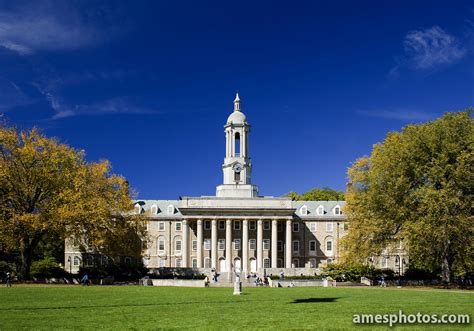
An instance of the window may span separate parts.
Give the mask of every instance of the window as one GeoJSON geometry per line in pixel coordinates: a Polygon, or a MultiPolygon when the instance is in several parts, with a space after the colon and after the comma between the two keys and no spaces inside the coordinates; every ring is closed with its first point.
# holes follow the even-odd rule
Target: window
{"type": "Polygon", "coordinates": [[[250,239],[249,242],[249,249],[254,250],[256,249],[256,240],[254,239],[250,239]]]}
{"type": "Polygon", "coordinates": [[[92,266],[93,264],[93,257],[91,256],[87,256],[86,259],[86,265],[88,266],[92,266]]]}
{"type": "Polygon", "coordinates": [[[279,222],[277,224],[277,230],[278,232],[282,232],[283,230],[283,223],[279,222]]]}
{"type": "Polygon", "coordinates": [[[176,259],[175,264],[176,267],[179,268],[181,267],[181,259],[176,259]]]}
{"type": "Polygon", "coordinates": [[[197,231],[197,222],[192,222],[191,225],[192,230],[195,234],[197,231]]]}
{"type": "Polygon", "coordinates": [[[197,268],[197,260],[198,259],[194,258],[192,260],[192,268],[197,268]]]}
{"type": "Polygon", "coordinates": [[[283,242],[282,240],[278,240],[277,243],[277,251],[283,251],[283,242]]]}
{"type": "Polygon", "coordinates": [[[159,267],[165,267],[166,264],[166,260],[164,259],[159,259],[159,267]]]}
{"type": "Polygon", "coordinates": [[[264,230],[270,230],[270,222],[268,221],[264,221],[264,230]]]}
{"type": "Polygon", "coordinates": [[[299,253],[299,242],[300,241],[297,240],[293,241],[293,253],[299,253]]]}
{"type": "Polygon", "coordinates": [[[342,214],[340,206],[336,206],[335,208],[334,206],[334,215],[342,215],[342,214]]]}
{"type": "Polygon", "coordinates": [[[211,221],[205,221],[204,224],[204,229],[206,230],[210,230],[211,228],[211,221]]]}
{"type": "Polygon", "coordinates": [[[332,240],[328,240],[326,243],[326,250],[328,253],[332,252],[332,240]]]}
{"type": "Polygon", "coordinates": [[[218,242],[218,250],[225,250],[225,239],[219,239],[218,242]]]}
{"type": "Polygon", "coordinates": [[[233,222],[234,230],[241,230],[241,222],[239,221],[235,221],[233,222]]]}
{"type": "Polygon", "coordinates": [[[234,250],[240,250],[241,248],[241,240],[239,239],[235,239],[234,242],[234,250]]]}
{"type": "Polygon", "coordinates": [[[317,215],[321,215],[320,216],[324,215],[324,207],[320,205],[316,210],[317,215]]]}
{"type": "Polygon", "coordinates": [[[240,133],[238,132],[236,132],[234,138],[235,136],[235,146],[234,148],[235,156],[238,157],[240,156],[240,133]]]}
{"type": "Polygon", "coordinates": [[[136,214],[140,214],[141,212],[141,206],[138,204],[136,204],[135,207],[135,212],[136,214]]]}
{"type": "Polygon", "coordinates": [[[388,264],[388,258],[389,260],[388,256],[384,256],[383,258],[382,256],[381,263],[381,268],[387,268],[388,264]]]}
{"type": "Polygon", "coordinates": [[[180,222],[176,222],[175,225],[175,230],[177,231],[181,231],[182,223],[180,222]]]}
{"type": "Polygon", "coordinates": [[[225,221],[219,221],[218,224],[218,229],[221,230],[225,230],[225,221]]]}
{"type": "Polygon", "coordinates": [[[310,268],[316,268],[316,261],[315,259],[311,259],[310,258],[309,263],[310,268]]]}
{"type": "Polygon", "coordinates": [[[270,248],[270,240],[268,239],[264,239],[263,242],[263,249],[265,250],[269,250],[270,248]]]}
{"type": "Polygon", "coordinates": [[[249,230],[255,230],[256,228],[256,222],[254,221],[250,221],[249,224],[249,230]]]}
{"type": "Polygon", "coordinates": [[[316,224],[317,223],[313,222],[311,223],[310,224],[310,231],[312,232],[316,232],[316,224]]]}
{"type": "Polygon", "coordinates": [[[299,259],[294,259],[293,262],[294,268],[299,268],[299,259]]]}
{"type": "Polygon", "coordinates": [[[175,209],[173,205],[169,205],[167,211],[167,212],[169,215],[173,215],[175,213],[175,209]]]}
{"type": "Polygon", "coordinates": [[[293,232],[299,232],[299,223],[295,222],[293,222],[293,232]]]}
{"type": "Polygon", "coordinates": [[[270,268],[270,259],[268,258],[264,258],[263,261],[263,267],[266,268],[270,268]]]}
{"type": "Polygon", "coordinates": [[[326,225],[326,232],[332,232],[333,230],[333,223],[331,222],[327,222],[326,225]]]}
{"type": "Polygon", "coordinates": [[[78,256],[74,256],[73,263],[76,267],[77,266],[80,265],[81,261],[81,260],[78,256]]]}
{"type": "Polygon", "coordinates": [[[234,181],[239,182],[241,179],[240,172],[234,172],[234,181]]]}
{"type": "Polygon", "coordinates": [[[204,268],[211,268],[211,261],[209,257],[205,257],[207,258],[204,258],[204,268]]]}
{"type": "Polygon", "coordinates": [[[400,267],[400,258],[401,257],[397,256],[395,258],[395,268],[398,270],[396,270],[397,272],[400,267]]]}
{"type": "Polygon", "coordinates": [[[283,259],[279,258],[277,260],[277,267],[279,268],[283,267],[283,259]]]}
{"type": "Polygon", "coordinates": [[[333,261],[333,259],[327,259],[327,264],[331,264],[333,261]]]}
{"type": "Polygon", "coordinates": [[[301,207],[300,210],[300,215],[305,216],[308,214],[307,206],[305,205],[301,207]]]}
{"type": "Polygon", "coordinates": [[[176,240],[175,243],[175,250],[176,252],[180,252],[181,250],[182,243],[181,240],[176,240]]]}
{"type": "Polygon", "coordinates": [[[152,215],[156,215],[157,213],[158,208],[156,207],[158,206],[154,205],[151,207],[151,213],[152,215]]]}
{"type": "Polygon", "coordinates": [[[159,229],[159,231],[164,231],[165,229],[165,224],[164,222],[160,222],[158,223],[159,229]]]}
{"type": "Polygon", "coordinates": [[[163,252],[165,249],[165,241],[163,239],[159,239],[158,242],[158,250],[159,252],[163,252]]]}
{"type": "Polygon", "coordinates": [[[197,251],[197,240],[192,240],[192,249],[193,251],[197,251]]]}
{"type": "Polygon", "coordinates": [[[310,253],[315,253],[316,251],[316,241],[314,240],[310,240],[309,243],[309,249],[310,253]]]}
{"type": "Polygon", "coordinates": [[[211,248],[211,239],[204,239],[204,250],[209,251],[211,248]]]}

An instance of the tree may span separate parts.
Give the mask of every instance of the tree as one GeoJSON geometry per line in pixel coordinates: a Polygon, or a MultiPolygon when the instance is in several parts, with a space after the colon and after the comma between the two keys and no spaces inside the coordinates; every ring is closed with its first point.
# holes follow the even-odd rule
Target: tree
{"type": "Polygon", "coordinates": [[[25,279],[29,277],[31,263],[34,251],[45,237],[73,238],[84,247],[100,250],[106,249],[107,239],[116,235],[121,235],[127,229],[140,233],[144,230],[139,217],[129,216],[132,205],[128,185],[124,178],[110,173],[111,167],[108,161],[89,163],[84,160],[84,151],[77,151],[53,139],[47,138],[35,129],[27,132],[19,132],[12,128],[0,126],[0,251],[18,251],[20,258],[20,276],[25,279]]]}
{"type": "Polygon", "coordinates": [[[344,200],[344,192],[335,190],[328,187],[324,187],[322,188],[316,188],[304,193],[300,195],[296,192],[291,191],[285,195],[295,200],[314,201],[337,201],[344,200]]]}
{"type": "Polygon", "coordinates": [[[474,264],[473,216],[472,212],[474,187],[474,129],[471,109],[463,112],[447,113],[438,120],[419,125],[408,125],[400,132],[390,132],[383,143],[375,145],[370,156],[358,159],[348,171],[349,183],[347,192],[345,212],[349,220],[350,232],[343,242],[346,258],[362,262],[368,257],[381,251],[396,240],[402,240],[409,249],[411,266],[441,271],[442,280],[450,283],[455,272],[461,275],[473,270],[474,264]]]}

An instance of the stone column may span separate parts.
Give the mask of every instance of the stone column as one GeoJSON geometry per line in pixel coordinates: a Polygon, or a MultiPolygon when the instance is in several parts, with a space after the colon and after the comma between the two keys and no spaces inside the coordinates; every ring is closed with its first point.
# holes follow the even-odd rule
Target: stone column
{"type": "Polygon", "coordinates": [[[228,278],[230,281],[232,274],[231,270],[232,268],[232,224],[231,220],[227,220],[226,223],[226,249],[225,253],[226,263],[226,269],[228,273],[228,278]]]}
{"type": "Polygon", "coordinates": [[[286,231],[285,258],[285,268],[291,268],[292,260],[291,262],[292,254],[292,220],[287,220],[286,223],[286,231]]]}
{"type": "Polygon", "coordinates": [[[198,268],[202,268],[203,266],[202,251],[203,245],[203,225],[202,220],[197,220],[197,266],[198,268]]]}
{"type": "Polygon", "coordinates": [[[211,267],[217,269],[217,222],[216,220],[212,220],[211,237],[211,267]]]}
{"type": "Polygon", "coordinates": [[[182,240],[182,267],[186,268],[189,267],[188,262],[188,221],[186,220],[182,220],[182,229],[183,233],[182,240]]]}
{"type": "Polygon", "coordinates": [[[241,263],[242,271],[246,277],[247,273],[248,274],[248,228],[248,221],[243,219],[242,224],[242,229],[243,229],[241,246],[242,250],[242,259],[241,263]]]}
{"type": "Polygon", "coordinates": [[[277,268],[277,220],[272,220],[271,237],[271,267],[273,268],[277,268]]]}
{"type": "Polygon", "coordinates": [[[263,235],[262,220],[258,220],[257,225],[257,271],[257,273],[259,269],[262,268],[263,254],[263,235]]]}

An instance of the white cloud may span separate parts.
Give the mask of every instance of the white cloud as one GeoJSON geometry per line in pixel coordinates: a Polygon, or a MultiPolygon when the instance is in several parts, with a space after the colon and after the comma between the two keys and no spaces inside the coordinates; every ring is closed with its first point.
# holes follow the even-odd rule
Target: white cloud
{"type": "Polygon", "coordinates": [[[362,111],[358,111],[358,113],[365,116],[378,118],[399,120],[404,121],[427,121],[436,118],[436,114],[421,111],[406,109],[395,109],[391,110],[384,110],[362,111]]]}
{"type": "Polygon", "coordinates": [[[459,60],[465,56],[467,52],[454,36],[450,35],[437,25],[428,29],[411,31],[405,36],[404,43],[404,49],[407,56],[408,65],[414,69],[430,69],[438,65],[446,65],[451,64],[459,60]]]}
{"type": "Polygon", "coordinates": [[[39,1],[21,7],[17,7],[12,10],[0,12],[0,46],[22,55],[28,55],[40,51],[72,50],[95,44],[103,39],[104,30],[96,27],[90,22],[84,20],[78,12],[72,7],[60,2],[55,4],[39,1]]]}

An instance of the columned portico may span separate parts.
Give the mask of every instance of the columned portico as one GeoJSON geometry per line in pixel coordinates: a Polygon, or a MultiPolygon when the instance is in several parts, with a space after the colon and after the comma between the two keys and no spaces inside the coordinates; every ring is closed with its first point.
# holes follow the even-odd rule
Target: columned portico
{"type": "Polygon", "coordinates": [[[197,220],[197,250],[196,254],[197,260],[197,266],[198,268],[202,268],[203,266],[202,251],[203,241],[203,227],[202,220],[198,219],[200,220],[197,220]]]}
{"type": "Polygon", "coordinates": [[[232,271],[231,273],[232,265],[232,221],[227,219],[226,224],[226,249],[225,253],[226,265],[226,270],[228,273],[228,278],[231,279],[232,271]]]}
{"type": "Polygon", "coordinates": [[[277,222],[276,220],[272,220],[271,235],[271,266],[272,268],[276,268],[277,266],[277,222]]]}
{"type": "Polygon", "coordinates": [[[292,256],[292,221],[287,219],[286,224],[286,229],[285,258],[285,267],[287,268],[291,268],[292,260],[291,262],[292,256]]]}
{"type": "Polygon", "coordinates": [[[188,226],[188,222],[185,218],[182,222],[183,239],[182,242],[182,266],[186,268],[188,267],[188,233],[189,235],[188,226]]]}
{"type": "Polygon", "coordinates": [[[217,268],[217,222],[216,220],[212,220],[211,231],[211,267],[213,268],[217,268]]]}
{"type": "Polygon", "coordinates": [[[242,264],[242,270],[245,276],[248,274],[248,221],[243,219],[242,224],[242,230],[243,228],[242,237],[242,245],[241,243],[242,250],[242,261],[241,266],[242,264]]]}
{"type": "Polygon", "coordinates": [[[262,268],[263,248],[263,235],[262,220],[258,220],[257,225],[257,242],[256,240],[257,246],[257,271],[261,268],[262,268]]]}

